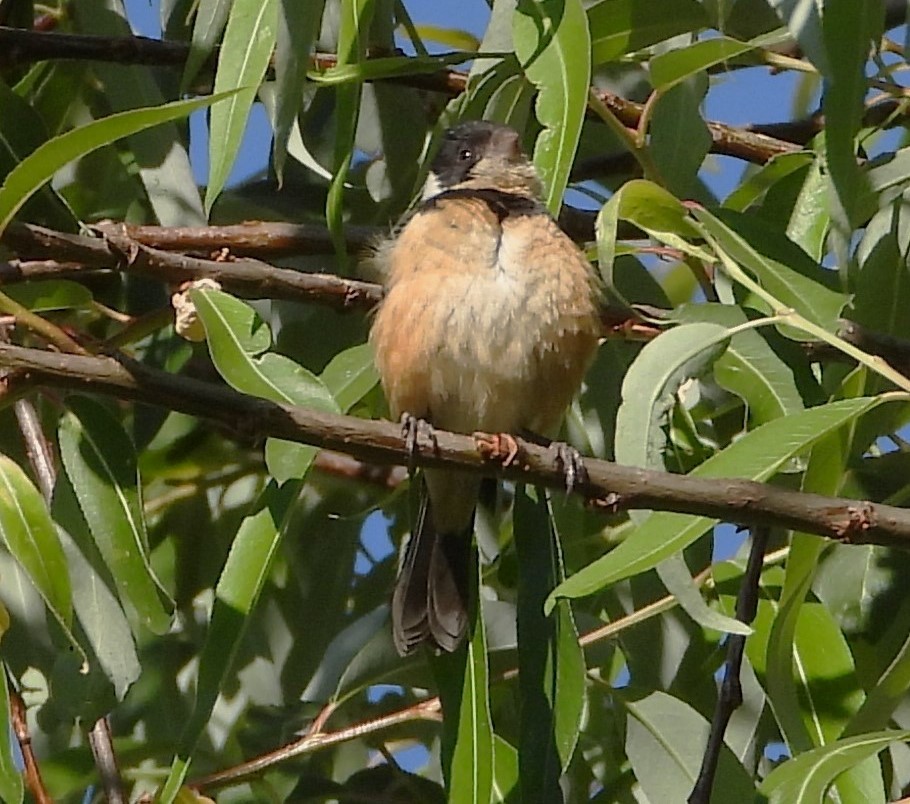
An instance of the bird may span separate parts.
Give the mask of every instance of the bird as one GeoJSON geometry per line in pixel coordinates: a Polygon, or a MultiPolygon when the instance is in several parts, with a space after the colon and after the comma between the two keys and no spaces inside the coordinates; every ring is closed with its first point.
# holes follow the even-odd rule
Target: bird
{"type": "MultiPolygon", "coordinates": [[[[446,131],[431,166],[420,203],[375,251],[374,258],[384,278],[384,295],[373,320],[369,337],[391,416],[412,427],[415,422],[460,433],[557,435],[566,409],[579,389],[599,343],[601,290],[597,275],[581,250],[562,231],[541,200],[541,180],[521,147],[519,132],[508,126],[486,121],[468,121],[446,131]]],[[[399,655],[406,656],[425,643],[434,651],[455,652],[467,632],[474,515],[482,480],[477,475],[433,467],[423,472],[422,503],[402,560],[391,601],[392,637],[399,655]]]]}

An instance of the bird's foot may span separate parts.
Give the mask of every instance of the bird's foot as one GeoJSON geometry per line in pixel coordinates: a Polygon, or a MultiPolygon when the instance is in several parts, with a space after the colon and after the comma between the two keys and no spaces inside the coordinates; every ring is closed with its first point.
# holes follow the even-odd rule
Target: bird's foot
{"type": "Polygon", "coordinates": [[[472,434],[477,450],[484,459],[500,462],[503,468],[507,468],[515,462],[519,453],[519,446],[515,438],[507,433],[487,433],[478,431],[472,434]]]}
{"type": "Polygon", "coordinates": [[[405,441],[405,446],[408,453],[408,469],[413,471],[416,457],[424,445],[436,450],[437,446],[437,440],[432,426],[429,422],[405,411],[400,417],[401,433],[405,441]]]}
{"type": "Polygon", "coordinates": [[[554,459],[564,473],[566,489],[569,494],[577,487],[586,484],[589,478],[582,455],[575,448],[564,442],[555,441],[550,443],[548,449],[554,453],[554,459]]]}

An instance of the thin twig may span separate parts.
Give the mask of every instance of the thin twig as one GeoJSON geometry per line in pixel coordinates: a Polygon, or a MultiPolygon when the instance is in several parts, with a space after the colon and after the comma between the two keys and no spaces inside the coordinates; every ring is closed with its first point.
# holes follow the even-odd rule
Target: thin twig
{"type": "Polygon", "coordinates": [[[196,789],[202,789],[215,786],[223,786],[263,771],[270,767],[321,749],[377,732],[407,722],[418,720],[442,721],[442,710],[439,697],[432,697],[407,708],[381,717],[332,732],[324,732],[320,730],[309,731],[298,740],[254,759],[215,773],[190,781],[187,786],[196,789]]]}
{"type": "MultiPolygon", "coordinates": [[[[706,747],[699,774],[688,800],[689,804],[709,804],[726,730],[733,713],[742,703],[741,671],[746,639],[746,635],[730,633],[727,637],[727,653],[724,676],[719,696],[716,704],[706,747]]],[[[765,551],[770,537],[770,528],[762,526],[754,529],[747,565],[738,594],[736,608],[736,619],[747,625],[753,621],[757,611],[760,579],[765,551]]]]}
{"type": "Polygon", "coordinates": [[[27,712],[25,704],[15,687],[14,680],[11,675],[8,668],[4,665],[8,683],[12,726],[22,755],[25,768],[25,778],[26,786],[37,804],[53,804],[53,800],[45,787],[34,752],[27,720],[27,712]]]}
{"type": "Polygon", "coordinates": [[[106,717],[101,717],[94,725],[89,733],[89,741],[93,756],[97,767],[108,804],[125,804],[126,799],[115,752],[109,723],[106,717]]]}

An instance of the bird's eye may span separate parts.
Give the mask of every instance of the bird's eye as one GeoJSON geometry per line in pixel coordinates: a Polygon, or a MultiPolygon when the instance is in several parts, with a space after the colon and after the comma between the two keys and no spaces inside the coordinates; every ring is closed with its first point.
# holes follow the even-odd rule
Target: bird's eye
{"type": "Polygon", "coordinates": [[[459,151],[458,157],[462,161],[469,161],[473,156],[473,152],[468,148],[464,148],[459,151]]]}

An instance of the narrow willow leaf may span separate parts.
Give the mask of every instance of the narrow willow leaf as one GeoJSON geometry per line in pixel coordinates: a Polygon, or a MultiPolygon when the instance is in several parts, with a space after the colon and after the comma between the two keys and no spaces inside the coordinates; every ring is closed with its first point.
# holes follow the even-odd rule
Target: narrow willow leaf
{"type": "Polygon", "coordinates": [[[119,602],[101,575],[84,556],[71,536],[61,529],[60,538],[71,571],[74,609],[88,644],[100,669],[111,684],[117,700],[122,701],[132,684],[139,678],[141,668],[130,624],[119,602]]]}
{"type": "Polygon", "coordinates": [[[690,244],[688,238],[698,237],[698,233],[689,219],[687,209],[670,193],[658,185],[643,179],[633,179],[622,186],[602,208],[597,217],[596,228],[598,259],[601,273],[609,286],[614,287],[610,274],[616,254],[617,220],[627,220],[642,229],[657,240],[703,260],[712,261],[712,256],[705,250],[690,244]]]}
{"type": "Polygon", "coordinates": [[[560,778],[572,757],[577,743],[585,706],[585,664],[569,602],[563,599],[548,616],[544,614],[544,603],[549,592],[564,579],[561,547],[547,498],[539,491],[537,501],[532,500],[525,487],[521,486],[516,490],[514,517],[514,538],[520,566],[518,596],[519,686],[522,700],[518,759],[523,803],[561,801],[560,778]]]}
{"type": "Polygon", "coordinates": [[[182,92],[186,92],[195,78],[199,70],[211,55],[214,50],[216,42],[224,29],[233,0],[199,0],[196,11],[190,43],[190,51],[185,63],[181,86],[182,92]]]}
{"type": "MultiPolygon", "coordinates": [[[[797,532],[792,539],[778,611],[771,628],[767,648],[766,688],[772,708],[793,754],[830,742],[841,734],[848,721],[861,705],[864,696],[855,672],[851,651],[834,619],[823,607],[807,604],[807,597],[826,543],[817,536],[797,532]],[[837,683],[840,691],[837,707],[826,707],[826,695],[820,691],[832,683],[837,683]],[[806,622],[811,618],[813,622],[810,628],[806,622]]],[[[835,431],[814,445],[801,485],[803,491],[832,495],[840,492],[850,448],[852,422],[840,431],[835,431]]]]}
{"type": "Polygon", "coordinates": [[[197,743],[208,722],[222,687],[232,667],[233,660],[248,623],[249,617],[259,598],[275,553],[279,545],[290,507],[299,490],[296,484],[286,484],[280,488],[272,481],[256,501],[256,510],[244,519],[235,537],[215,590],[215,599],[205,643],[200,656],[195,700],[192,712],[182,734],[179,747],[158,800],[165,804],[173,802],[185,778],[197,743]]]}
{"type": "Polygon", "coordinates": [[[858,166],[856,136],[862,124],[865,97],[868,90],[865,69],[871,44],[882,36],[883,8],[880,0],[856,0],[850,3],[829,2],[825,4],[822,22],[825,49],[828,55],[825,90],[821,101],[826,120],[825,143],[830,208],[843,252],[842,256],[846,259],[850,229],[858,220],[856,211],[864,177],[858,166]]]}
{"type": "Polygon", "coordinates": [[[71,625],[73,612],[71,586],[66,560],[55,527],[43,498],[21,468],[7,456],[0,454],[0,534],[9,550],[26,572],[44,599],[51,611],[68,630],[71,625]]]}
{"type": "Polygon", "coordinates": [[[213,105],[210,115],[209,154],[209,178],[205,196],[205,209],[208,214],[225,186],[237,155],[257,89],[264,76],[274,49],[277,33],[277,0],[235,0],[231,7],[219,58],[214,87],[216,93],[229,92],[229,96],[213,105]]]}
{"type": "Polygon", "coordinates": [[[21,162],[9,173],[0,189],[0,233],[3,232],[21,206],[65,165],[105,145],[156,125],[178,119],[227,97],[231,92],[191,100],[179,101],[154,107],[136,109],[112,115],[69,131],[46,142],[21,162]]]}
{"type": "Polygon", "coordinates": [[[681,553],[677,553],[663,560],[656,568],[661,581],[690,617],[701,626],[722,632],[746,635],[753,633],[751,627],[708,606],[694,581],[681,553]]]}
{"type": "Polygon", "coordinates": [[[538,88],[536,115],[544,129],[538,137],[534,152],[534,163],[545,187],[545,202],[553,215],[559,212],[577,148],[586,111],[591,75],[591,48],[587,19],[581,0],[519,0],[513,22],[513,35],[515,50],[528,80],[538,88]]]}
{"type": "Polygon", "coordinates": [[[491,801],[493,788],[494,740],[489,697],[489,673],[483,611],[478,599],[479,568],[476,562],[472,569],[472,620],[469,625],[469,638],[453,653],[434,657],[431,662],[440,692],[444,715],[442,745],[442,759],[449,801],[484,803],[491,801]]]}
{"type": "Polygon", "coordinates": [[[7,677],[5,667],[0,667],[0,722],[3,726],[0,738],[0,799],[8,804],[21,804],[24,796],[24,790],[22,768],[13,753],[13,739],[9,726],[11,722],[11,715],[7,677]]]}
{"type": "Polygon", "coordinates": [[[833,275],[818,266],[802,249],[746,216],[720,210],[715,215],[704,209],[695,209],[694,214],[700,223],[733,260],[755,277],[759,282],[778,302],[780,307],[795,310],[810,321],[830,331],[836,330],[838,317],[847,300],[845,295],[833,287],[833,275]]]}
{"type": "Polygon", "coordinates": [[[318,33],[324,9],[325,0],[313,0],[308,3],[302,3],[297,0],[280,0],[275,58],[274,151],[274,166],[279,182],[283,181],[284,170],[291,134],[297,127],[298,115],[303,107],[303,95],[313,42],[318,33]]]}
{"type": "MultiPolygon", "coordinates": [[[[741,397],[747,405],[750,422],[755,426],[801,410],[805,407],[791,368],[775,351],[758,331],[746,329],[738,332],[731,338],[727,348],[714,364],[714,377],[721,386],[741,397]]],[[[748,319],[740,307],[708,303],[682,305],[674,314],[679,320],[690,323],[697,321],[712,323],[731,328],[745,324],[748,319]]]]}
{"type": "MultiPolygon", "coordinates": [[[[319,378],[284,356],[273,353],[263,353],[271,345],[271,335],[268,328],[249,305],[223,292],[192,290],[191,296],[205,327],[209,349],[214,363],[220,374],[236,390],[282,403],[305,406],[329,412],[340,412],[338,404],[319,378]]],[[[271,474],[280,482],[305,476],[316,453],[316,449],[307,445],[270,438],[266,445],[266,460],[271,474]]]]}
{"type": "Polygon", "coordinates": [[[622,402],[617,413],[614,455],[617,462],[626,465],[652,469],[664,467],[663,454],[666,444],[665,424],[667,414],[674,404],[675,396],[682,383],[703,373],[723,353],[730,335],[726,327],[708,323],[681,325],[664,332],[645,346],[626,373],[622,387],[622,402]]]}
{"type": "Polygon", "coordinates": [[[172,623],[173,603],[158,580],[149,562],[149,552],[135,449],[129,437],[120,424],[102,405],[86,397],[73,396],[67,399],[68,413],[61,419],[58,430],[62,462],[93,538],[115,582],[121,599],[133,607],[143,624],[155,633],[167,633],[172,623]]]}
{"type": "Polygon", "coordinates": [[[495,735],[494,750],[494,770],[493,791],[492,804],[507,804],[515,799],[515,795],[519,782],[519,770],[518,753],[514,746],[498,735],[495,735]]]}
{"type": "Polygon", "coordinates": [[[779,154],[745,178],[730,194],[723,202],[723,207],[740,212],[744,212],[758,202],[771,187],[787,177],[815,162],[813,153],[807,152],[779,154]]]}
{"type": "MultiPolygon", "coordinates": [[[[335,90],[335,129],[333,159],[334,170],[326,201],[326,223],[332,238],[336,259],[342,271],[346,270],[348,257],[344,233],[344,192],[352,159],[354,154],[356,133],[359,119],[362,88],[360,82],[343,84],[335,90]]],[[[375,0],[341,0],[336,65],[340,67],[363,61],[369,37],[369,30],[375,9],[375,0]]]]}
{"type": "MultiPolygon", "coordinates": [[[[684,802],[698,775],[710,727],[704,717],[687,703],[663,692],[656,692],[646,695],[631,691],[615,693],[628,714],[626,725],[626,752],[642,790],[650,802],[684,802]]],[[[755,791],[750,776],[727,745],[723,743],[712,793],[718,801],[743,802],[754,800],[755,791]]]]}
{"type": "Polygon", "coordinates": [[[810,61],[823,73],[828,73],[829,56],[823,38],[821,16],[823,5],[816,0],[768,0],[810,61]]]}
{"type": "Polygon", "coordinates": [[[3,289],[4,293],[17,302],[33,312],[44,312],[58,310],[88,307],[92,301],[92,292],[82,284],[69,280],[44,280],[42,281],[30,281],[13,284],[3,289]]]}
{"type": "Polygon", "coordinates": [[[301,696],[301,700],[322,704],[336,702],[370,683],[375,683],[386,672],[398,664],[398,658],[388,637],[387,626],[389,615],[387,604],[383,604],[355,620],[339,632],[326,649],[320,662],[301,696]],[[381,645],[377,645],[376,636],[382,634],[381,645]],[[379,666],[379,672],[374,671],[379,666]]]}
{"type": "Polygon", "coordinates": [[[740,56],[758,47],[778,43],[782,38],[780,34],[776,33],[750,42],[742,42],[728,37],[720,36],[702,40],[683,48],[674,49],[658,55],[651,59],[649,69],[652,84],[656,90],[665,91],[676,84],[697,73],[740,56]]]}
{"type": "MultiPolygon", "coordinates": [[[[897,707],[901,705],[910,686],[910,632],[905,631],[906,637],[901,643],[887,666],[870,687],[864,702],[844,729],[842,736],[847,737],[882,728],[887,725],[897,707]]],[[[902,606],[896,621],[906,625],[908,607],[902,606]]]]}
{"type": "Polygon", "coordinates": [[[602,0],[588,7],[587,13],[592,43],[592,58],[595,65],[602,64],[684,33],[696,30],[708,24],[708,17],[703,7],[695,0],[662,0],[660,14],[654,14],[637,0],[602,0]]]}
{"type": "MultiPolygon", "coordinates": [[[[793,414],[758,427],[706,461],[690,473],[692,477],[740,477],[762,482],[776,474],[794,457],[804,452],[816,441],[881,404],[886,399],[878,397],[839,401],[793,414]]],[[[664,559],[690,545],[716,523],[716,519],[666,512],[654,512],[615,549],[587,566],[561,584],[548,598],[547,605],[550,609],[558,597],[578,597],[591,594],[610,584],[653,568],[664,559]]]]}
{"type": "Polygon", "coordinates": [[[844,739],[806,752],[786,761],[771,772],[759,786],[759,792],[767,797],[769,804],[805,804],[823,801],[827,790],[838,776],[866,759],[874,756],[892,743],[910,740],[910,731],[898,731],[894,730],[870,733],[844,739]]]}
{"type": "Polygon", "coordinates": [[[701,192],[698,174],[712,144],[711,134],[702,115],[702,108],[709,84],[706,75],[698,75],[678,83],[660,96],[655,105],[651,122],[649,146],[663,185],[679,198],[690,198],[711,197],[701,192]]]}
{"type": "MultiPolygon", "coordinates": [[[[5,176],[20,162],[49,138],[44,120],[32,105],[0,80],[0,176],[5,176]]],[[[25,210],[26,219],[67,232],[78,232],[79,223],[71,208],[58,192],[49,186],[44,186],[31,200],[25,210]]]]}
{"type": "Polygon", "coordinates": [[[340,412],[347,412],[365,396],[377,383],[379,379],[373,359],[372,349],[369,344],[362,344],[345,350],[334,357],[322,372],[321,380],[337,402],[340,412]]]}

